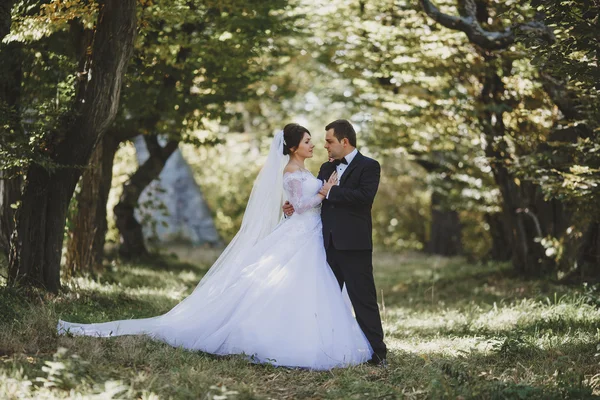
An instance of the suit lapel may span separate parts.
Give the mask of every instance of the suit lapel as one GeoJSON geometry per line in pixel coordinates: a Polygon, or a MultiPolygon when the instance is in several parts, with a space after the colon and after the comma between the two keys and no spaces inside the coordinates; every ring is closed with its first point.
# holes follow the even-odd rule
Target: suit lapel
{"type": "Polygon", "coordinates": [[[343,174],[340,182],[340,186],[342,186],[346,181],[352,172],[361,162],[364,157],[360,152],[357,152],[356,156],[354,158],[351,163],[350,163],[346,169],[343,174]]]}

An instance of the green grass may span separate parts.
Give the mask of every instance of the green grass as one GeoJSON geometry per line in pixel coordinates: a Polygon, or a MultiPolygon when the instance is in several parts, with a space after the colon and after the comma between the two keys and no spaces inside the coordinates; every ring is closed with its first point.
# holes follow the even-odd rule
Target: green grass
{"type": "Polygon", "coordinates": [[[102,398],[265,399],[391,399],[395,398],[468,399],[573,399],[600,398],[600,294],[593,288],[578,286],[562,286],[546,280],[524,280],[513,276],[509,265],[492,264],[475,265],[458,258],[448,259],[409,254],[377,253],[375,261],[376,275],[389,354],[389,368],[384,370],[365,365],[328,372],[317,372],[251,364],[239,357],[218,357],[179,349],[142,337],[125,337],[106,339],[79,337],[58,337],[55,332],[57,318],[85,322],[158,315],[168,310],[190,291],[218,254],[212,250],[188,250],[179,248],[179,259],[164,258],[149,265],[112,264],[96,281],[80,278],[67,282],[65,291],[58,296],[0,288],[0,398],[46,398],[93,397],[103,393],[102,398]]]}

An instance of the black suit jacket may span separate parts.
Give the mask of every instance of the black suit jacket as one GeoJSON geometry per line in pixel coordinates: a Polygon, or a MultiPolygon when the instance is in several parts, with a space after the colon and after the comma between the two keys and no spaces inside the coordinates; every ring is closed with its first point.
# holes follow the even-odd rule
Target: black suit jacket
{"type": "MultiPolygon", "coordinates": [[[[331,239],[335,248],[341,250],[372,250],[372,226],[371,209],[380,182],[380,166],[377,161],[364,156],[358,152],[343,174],[339,185],[331,188],[328,198],[323,201],[321,214],[323,226],[324,248],[329,248],[331,239]]],[[[327,162],[322,165],[317,178],[326,181],[336,169],[335,163],[327,162]]]]}

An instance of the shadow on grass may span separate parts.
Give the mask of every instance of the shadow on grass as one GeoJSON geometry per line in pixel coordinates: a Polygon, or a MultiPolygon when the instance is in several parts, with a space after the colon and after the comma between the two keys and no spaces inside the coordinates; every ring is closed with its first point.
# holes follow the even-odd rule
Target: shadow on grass
{"type": "Polygon", "coordinates": [[[205,274],[209,267],[205,265],[196,265],[186,262],[177,260],[175,257],[165,256],[158,256],[146,262],[139,261],[113,265],[107,265],[104,271],[98,274],[93,280],[105,284],[117,284],[121,286],[132,288],[150,287],[151,288],[165,288],[174,287],[183,284],[189,289],[194,288],[205,274]]]}
{"type": "Polygon", "coordinates": [[[385,265],[376,272],[376,285],[381,299],[381,293],[387,306],[413,307],[425,309],[436,309],[441,306],[450,308],[463,306],[475,301],[480,304],[489,304],[500,303],[509,297],[512,301],[527,298],[539,299],[557,295],[559,297],[569,292],[570,288],[547,279],[521,277],[516,274],[509,264],[482,264],[470,265],[459,258],[455,259],[450,259],[441,267],[432,267],[418,257],[416,261],[412,260],[401,262],[393,266],[385,265]]]}
{"type": "Polygon", "coordinates": [[[549,350],[520,346],[501,348],[488,354],[477,352],[455,356],[433,354],[424,356],[402,351],[395,351],[390,358],[391,370],[387,379],[390,385],[398,387],[409,386],[413,380],[430,380],[426,391],[428,398],[529,399],[585,399],[600,398],[593,395],[593,390],[586,378],[596,373],[593,358],[596,344],[565,344],[556,346],[549,350]],[[581,362],[588,367],[581,368],[581,362]]]}
{"type": "Polygon", "coordinates": [[[104,293],[91,290],[81,290],[77,292],[77,297],[63,298],[63,301],[56,303],[55,310],[58,318],[72,322],[85,323],[95,323],[121,319],[144,318],[158,316],[168,311],[179,302],[179,301],[164,295],[151,294],[145,295],[136,294],[135,296],[120,292],[110,292],[104,293]]]}
{"type": "Polygon", "coordinates": [[[192,271],[202,275],[209,269],[211,265],[201,264],[196,264],[181,260],[177,256],[158,254],[153,254],[143,265],[148,268],[153,270],[174,272],[175,273],[192,271]]]}
{"type": "Polygon", "coordinates": [[[467,272],[463,275],[455,276],[441,277],[434,280],[427,280],[416,278],[411,278],[403,281],[398,278],[389,277],[377,281],[376,284],[379,292],[383,294],[386,304],[390,306],[419,306],[425,308],[438,308],[440,301],[450,307],[464,304],[474,298],[489,304],[499,302],[508,295],[503,292],[494,292],[482,290],[477,293],[473,293],[474,288],[483,286],[485,282],[497,282],[507,279],[510,275],[494,270],[486,272],[481,271],[472,273],[467,272]]]}
{"type": "Polygon", "coordinates": [[[173,247],[174,251],[170,252],[168,248],[158,252],[152,252],[148,255],[144,257],[136,259],[121,259],[118,255],[115,249],[107,250],[105,256],[108,264],[115,264],[124,266],[131,265],[136,265],[157,271],[178,273],[182,272],[193,271],[203,275],[210,267],[224,249],[218,248],[192,248],[185,253],[178,247],[173,247]]]}
{"type": "MultiPolygon", "coordinates": [[[[383,289],[387,306],[398,306],[413,319],[433,317],[442,319],[429,326],[419,322],[390,337],[415,338],[415,343],[452,346],[455,338],[462,338],[494,341],[484,352],[464,346],[452,355],[433,352],[390,351],[390,366],[387,370],[364,366],[319,372],[252,364],[238,356],[219,357],[205,353],[183,351],[159,342],[121,338],[74,338],[56,337],[54,317],[76,322],[101,322],[119,319],[152,317],[162,314],[179,302],[168,291],[194,286],[207,267],[208,261],[199,266],[168,258],[157,258],[150,263],[118,265],[100,278],[102,285],[83,280],[80,287],[57,296],[22,297],[18,292],[0,289],[0,327],[13,336],[26,335],[5,348],[14,361],[4,363],[4,369],[24,367],[31,376],[42,375],[41,368],[58,346],[66,347],[86,360],[93,360],[93,368],[83,370],[82,381],[90,375],[95,383],[111,378],[137,382],[139,370],[148,376],[147,387],[162,397],[186,397],[190,398],[216,383],[244,382],[241,387],[250,399],[256,395],[274,398],[424,398],[538,399],[593,398],[591,384],[584,380],[597,370],[595,343],[589,343],[595,331],[594,321],[580,320],[574,314],[561,316],[553,309],[551,319],[533,316],[520,322],[507,319],[508,324],[496,330],[474,323],[489,311],[492,303],[511,303],[520,298],[548,296],[562,289],[549,282],[516,278],[505,265],[463,265],[461,260],[445,261],[425,259],[402,261],[398,266],[389,260],[378,272],[378,289],[383,289]],[[448,312],[459,314],[465,323],[445,327],[448,312]],[[568,333],[577,331],[585,333],[578,337],[568,333]],[[547,334],[543,345],[536,339],[547,334]],[[5,312],[10,322],[5,323],[5,312]],[[434,343],[434,337],[443,339],[434,343]]],[[[518,313],[526,313],[526,303],[519,303],[518,313]]],[[[402,316],[395,316],[397,325],[401,328],[402,316]]]]}

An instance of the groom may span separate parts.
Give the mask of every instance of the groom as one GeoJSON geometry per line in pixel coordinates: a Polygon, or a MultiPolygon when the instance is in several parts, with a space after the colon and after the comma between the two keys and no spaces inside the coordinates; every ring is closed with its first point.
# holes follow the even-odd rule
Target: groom
{"type": "MultiPolygon", "coordinates": [[[[383,340],[383,331],[379,312],[373,275],[372,256],[372,231],[371,208],[379,185],[380,175],[380,166],[378,162],[362,155],[356,148],[356,133],[349,121],[341,119],[330,123],[326,127],[325,147],[331,161],[322,164],[317,178],[325,182],[320,193],[325,196],[321,213],[324,242],[328,262],[334,273],[341,288],[345,282],[355,313],[357,321],[375,352],[369,363],[385,367],[387,350],[383,340]],[[338,185],[329,183],[327,179],[337,170],[338,185]]],[[[284,208],[285,215],[291,215],[294,211],[292,205],[287,202],[284,208]]]]}

